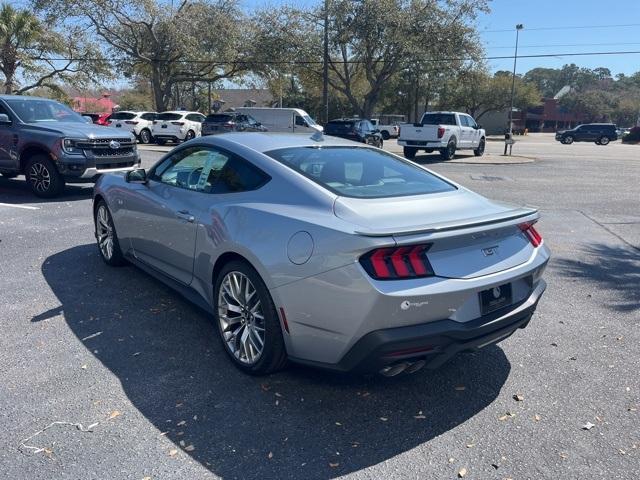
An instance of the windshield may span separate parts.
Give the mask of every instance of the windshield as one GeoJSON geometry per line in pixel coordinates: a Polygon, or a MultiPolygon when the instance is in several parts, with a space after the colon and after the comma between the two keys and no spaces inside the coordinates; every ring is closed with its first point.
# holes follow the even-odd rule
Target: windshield
{"type": "Polygon", "coordinates": [[[455,126],[456,122],[455,115],[446,113],[425,113],[422,118],[421,124],[426,125],[451,125],[455,126]]]}
{"type": "Polygon", "coordinates": [[[294,147],[264,152],[269,156],[309,178],[338,195],[359,198],[376,198],[427,194],[456,190],[454,186],[416,165],[381,150],[363,147],[294,147]]]}
{"type": "Polygon", "coordinates": [[[309,116],[307,115],[303,115],[304,120],[306,121],[309,126],[315,126],[317,125],[315,121],[309,116]]]}
{"type": "Polygon", "coordinates": [[[329,135],[333,133],[350,133],[354,128],[355,122],[351,121],[331,121],[325,125],[325,133],[329,135]]]}
{"type": "Polygon", "coordinates": [[[115,112],[117,113],[113,113],[110,117],[110,120],[128,120],[132,119],[136,117],[136,114],[132,112],[115,112]]]}
{"type": "Polygon", "coordinates": [[[14,98],[5,100],[21,121],[25,123],[46,122],[65,122],[86,123],[85,119],[79,114],[75,112],[65,105],[55,101],[43,99],[41,100],[35,100],[32,98],[14,98]]]}
{"type": "Polygon", "coordinates": [[[226,114],[211,114],[206,117],[205,121],[209,123],[221,123],[230,122],[234,119],[232,115],[226,114]]]}

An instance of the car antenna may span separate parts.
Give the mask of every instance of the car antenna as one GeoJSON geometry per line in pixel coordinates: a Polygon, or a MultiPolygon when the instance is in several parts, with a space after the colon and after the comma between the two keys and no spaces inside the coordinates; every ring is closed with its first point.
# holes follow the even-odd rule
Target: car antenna
{"type": "Polygon", "coordinates": [[[324,141],[323,131],[316,131],[310,138],[314,141],[319,142],[324,141]]]}

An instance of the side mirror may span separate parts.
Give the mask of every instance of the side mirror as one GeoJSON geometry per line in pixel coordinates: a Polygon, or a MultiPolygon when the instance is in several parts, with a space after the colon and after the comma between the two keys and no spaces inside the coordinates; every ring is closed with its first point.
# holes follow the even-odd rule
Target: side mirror
{"type": "Polygon", "coordinates": [[[141,169],[135,169],[127,172],[125,178],[126,182],[130,183],[143,184],[147,184],[147,177],[145,169],[139,168],[141,169]]]}
{"type": "Polygon", "coordinates": [[[0,113],[0,125],[11,125],[11,123],[12,123],[7,114],[4,114],[0,113]]]}

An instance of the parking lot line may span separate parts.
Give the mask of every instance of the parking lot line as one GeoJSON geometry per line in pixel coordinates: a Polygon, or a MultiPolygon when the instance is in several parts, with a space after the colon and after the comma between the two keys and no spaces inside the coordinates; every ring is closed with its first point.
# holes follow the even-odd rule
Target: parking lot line
{"type": "Polygon", "coordinates": [[[41,209],[38,207],[31,206],[25,205],[19,205],[3,203],[0,203],[0,206],[12,207],[17,208],[32,210],[36,210],[41,209]]]}

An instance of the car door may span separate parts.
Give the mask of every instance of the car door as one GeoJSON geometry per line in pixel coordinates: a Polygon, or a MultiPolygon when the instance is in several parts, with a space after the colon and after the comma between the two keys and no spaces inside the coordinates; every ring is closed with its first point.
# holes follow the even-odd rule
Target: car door
{"type": "Polygon", "coordinates": [[[136,186],[135,195],[129,195],[125,204],[128,234],[135,257],[151,267],[184,284],[189,284],[193,276],[193,261],[196,237],[196,219],[207,200],[206,193],[224,165],[226,159],[207,146],[196,145],[179,149],[166,157],[150,171],[147,185],[136,186]]]}
{"type": "Polygon", "coordinates": [[[17,152],[18,132],[15,117],[0,102],[0,113],[7,115],[12,123],[8,124],[0,124],[0,168],[13,169],[17,169],[17,152]]]}
{"type": "Polygon", "coordinates": [[[470,116],[466,116],[467,126],[470,127],[469,138],[469,148],[477,148],[480,142],[481,134],[480,130],[477,124],[474,119],[470,116]]]}
{"type": "Polygon", "coordinates": [[[470,118],[466,115],[459,115],[460,127],[460,138],[458,142],[458,148],[470,148],[471,146],[474,129],[471,127],[469,122],[470,118]]]}

